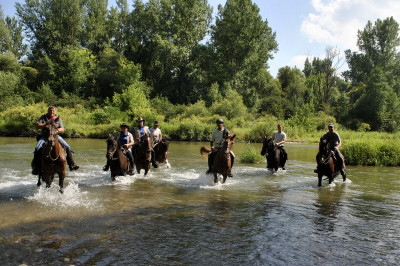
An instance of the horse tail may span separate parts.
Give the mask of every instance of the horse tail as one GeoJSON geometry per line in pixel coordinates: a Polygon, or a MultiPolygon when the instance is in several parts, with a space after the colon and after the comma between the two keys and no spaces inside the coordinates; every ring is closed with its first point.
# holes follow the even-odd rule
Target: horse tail
{"type": "Polygon", "coordinates": [[[200,150],[200,152],[201,156],[207,160],[209,159],[205,156],[205,153],[210,153],[211,151],[212,150],[204,146],[202,146],[200,150]]]}

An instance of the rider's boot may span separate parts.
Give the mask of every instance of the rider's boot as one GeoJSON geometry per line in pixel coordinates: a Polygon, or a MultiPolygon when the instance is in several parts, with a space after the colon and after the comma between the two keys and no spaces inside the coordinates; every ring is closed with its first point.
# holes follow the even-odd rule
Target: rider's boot
{"type": "Polygon", "coordinates": [[[151,161],[152,165],[154,168],[158,168],[158,165],[155,159],[155,154],[154,150],[152,150],[151,155],[151,161]]]}
{"type": "Polygon", "coordinates": [[[106,164],[103,168],[104,171],[108,171],[110,167],[110,161],[108,158],[106,164]]]}
{"type": "Polygon", "coordinates": [[[72,156],[72,152],[70,150],[68,151],[67,152],[67,162],[69,166],[70,171],[76,170],[80,168],[79,167],[74,161],[72,156]]]}
{"type": "Polygon", "coordinates": [[[211,161],[209,157],[208,159],[208,171],[207,169],[206,174],[212,174],[213,173],[212,164],[212,159],[211,161]]]}
{"type": "Polygon", "coordinates": [[[40,172],[40,153],[39,151],[35,151],[34,153],[34,157],[31,164],[32,168],[32,174],[34,175],[38,175],[40,172]]]}

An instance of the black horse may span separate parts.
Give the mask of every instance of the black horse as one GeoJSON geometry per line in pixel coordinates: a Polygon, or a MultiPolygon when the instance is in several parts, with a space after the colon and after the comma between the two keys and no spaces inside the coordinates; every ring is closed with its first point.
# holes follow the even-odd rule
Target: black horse
{"type": "Polygon", "coordinates": [[[154,156],[155,160],[156,161],[160,163],[165,163],[168,169],[169,168],[171,167],[168,161],[168,155],[167,150],[168,152],[169,143],[166,138],[163,137],[160,141],[155,144],[153,148],[154,152],[154,156]]]}
{"type": "Polygon", "coordinates": [[[265,135],[263,138],[263,144],[261,152],[262,157],[263,156],[265,155],[267,160],[267,169],[273,172],[273,171],[277,171],[279,167],[283,168],[285,164],[285,159],[283,154],[279,148],[273,143],[273,139],[271,138],[267,138],[265,135]]]}
{"type": "MultiPolygon", "coordinates": [[[[322,176],[327,176],[330,184],[332,183],[334,179],[339,173],[341,169],[341,164],[337,162],[337,158],[335,158],[335,152],[331,150],[329,142],[325,140],[321,139],[319,146],[319,151],[316,157],[317,163],[317,168],[316,172],[318,173],[318,186],[321,186],[322,176]]],[[[346,175],[344,170],[342,174],[343,182],[347,181],[346,180],[346,175]]]]}

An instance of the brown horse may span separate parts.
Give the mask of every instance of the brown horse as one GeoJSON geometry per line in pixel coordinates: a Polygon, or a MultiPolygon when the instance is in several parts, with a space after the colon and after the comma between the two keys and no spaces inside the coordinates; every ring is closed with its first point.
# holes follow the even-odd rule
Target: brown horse
{"type": "MultiPolygon", "coordinates": [[[[233,147],[234,141],[236,134],[230,134],[225,137],[225,139],[223,145],[217,152],[214,159],[213,166],[214,182],[217,183],[218,179],[217,175],[219,174],[223,175],[223,179],[222,183],[225,183],[227,176],[231,173],[232,163],[231,152],[233,147]]],[[[201,155],[206,159],[205,153],[210,153],[211,151],[212,150],[204,146],[202,146],[200,150],[201,155]]]]}
{"type": "Polygon", "coordinates": [[[273,143],[273,139],[271,138],[267,138],[265,135],[263,138],[263,144],[261,152],[261,155],[266,156],[267,162],[267,169],[273,172],[274,170],[277,171],[279,167],[283,167],[283,165],[282,165],[284,161],[283,154],[277,146],[273,143]]]}
{"type": "Polygon", "coordinates": [[[153,148],[155,157],[155,160],[159,162],[160,163],[165,163],[168,168],[170,168],[170,165],[168,161],[168,157],[167,150],[168,152],[169,143],[166,138],[162,138],[159,142],[157,142],[153,148]]]}
{"type": "Polygon", "coordinates": [[[127,157],[124,153],[122,148],[121,147],[117,137],[110,134],[109,135],[109,136],[106,142],[107,142],[107,159],[110,160],[110,164],[111,176],[112,180],[115,181],[115,177],[118,176],[125,176],[128,172],[130,169],[129,159],[127,157]]]}
{"type": "MultiPolygon", "coordinates": [[[[335,157],[334,153],[335,152],[330,149],[330,143],[325,140],[321,139],[319,146],[319,152],[317,155],[317,164],[318,182],[318,186],[321,186],[322,180],[322,178],[324,175],[328,177],[329,184],[331,184],[336,176],[339,174],[340,170],[340,165],[336,164],[335,162],[334,155],[335,157]]],[[[346,176],[344,173],[343,178],[343,182],[346,181],[346,176]]]]}
{"type": "Polygon", "coordinates": [[[51,124],[46,125],[43,131],[44,132],[43,136],[47,139],[43,146],[43,150],[41,156],[41,172],[39,175],[37,186],[41,186],[41,178],[46,184],[46,188],[50,187],[53,181],[55,173],[57,173],[59,177],[59,192],[63,194],[63,184],[66,173],[65,169],[66,167],[66,153],[64,149],[60,143],[57,135],[58,131],[56,125],[53,123],[49,123],[51,124]]]}
{"type": "Polygon", "coordinates": [[[134,162],[136,166],[137,171],[139,174],[142,168],[145,172],[144,175],[148,175],[147,174],[150,168],[151,162],[151,146],[152,148],[149,138],[150,137],[146,134],[145,133],[143,140],[141,140],[134,152],[135,153],[134,158],[134,162]]]}

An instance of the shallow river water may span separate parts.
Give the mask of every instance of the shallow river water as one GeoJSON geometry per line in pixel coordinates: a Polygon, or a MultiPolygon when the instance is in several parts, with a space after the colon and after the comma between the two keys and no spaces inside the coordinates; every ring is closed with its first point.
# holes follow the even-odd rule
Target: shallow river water
{"type": "MultiPolygon", "coordinates": [[[[233,168],[234,178],[228,178],[226,183],[214,185],[211,176],[205,174],[207,163],[199,154],[200,146],[208,143],[174,142],[170,143],[169,158],[172,168],[161,166],[157,169],[152,169],[148,175],[139,174],[117,178],[116,182],[111,181],[110,172],[101,171],[105,161],[105,140],[83,139],[66,139],[75,152],[75,159],[81,167],[78,171],[67,171],[64,194],[58,194],[58,177],[50,189],[36,187],[36,178],[30,174],[30,163],[35,143],[34,138],[0,138],[0,260],[2,265],[35,265],[44,264],[67,265],[118,265],[122,264],[187,265],[400,265],[400,168],[386,167],[348,167],[348,179],[344,184],[339,176],[331,187],[325,180],[321,188],[317,188],[317,178],[313,171],[315,164],[316,145],[290,144],[286,145],[289,156],[286,171],[270,174],[264,164],[240,164],[240,153],[248,144],[235,143],[236,162],[233,168]]],[[[252,144],[257,150],[261,150],[261,144],[252,144]]]]}

